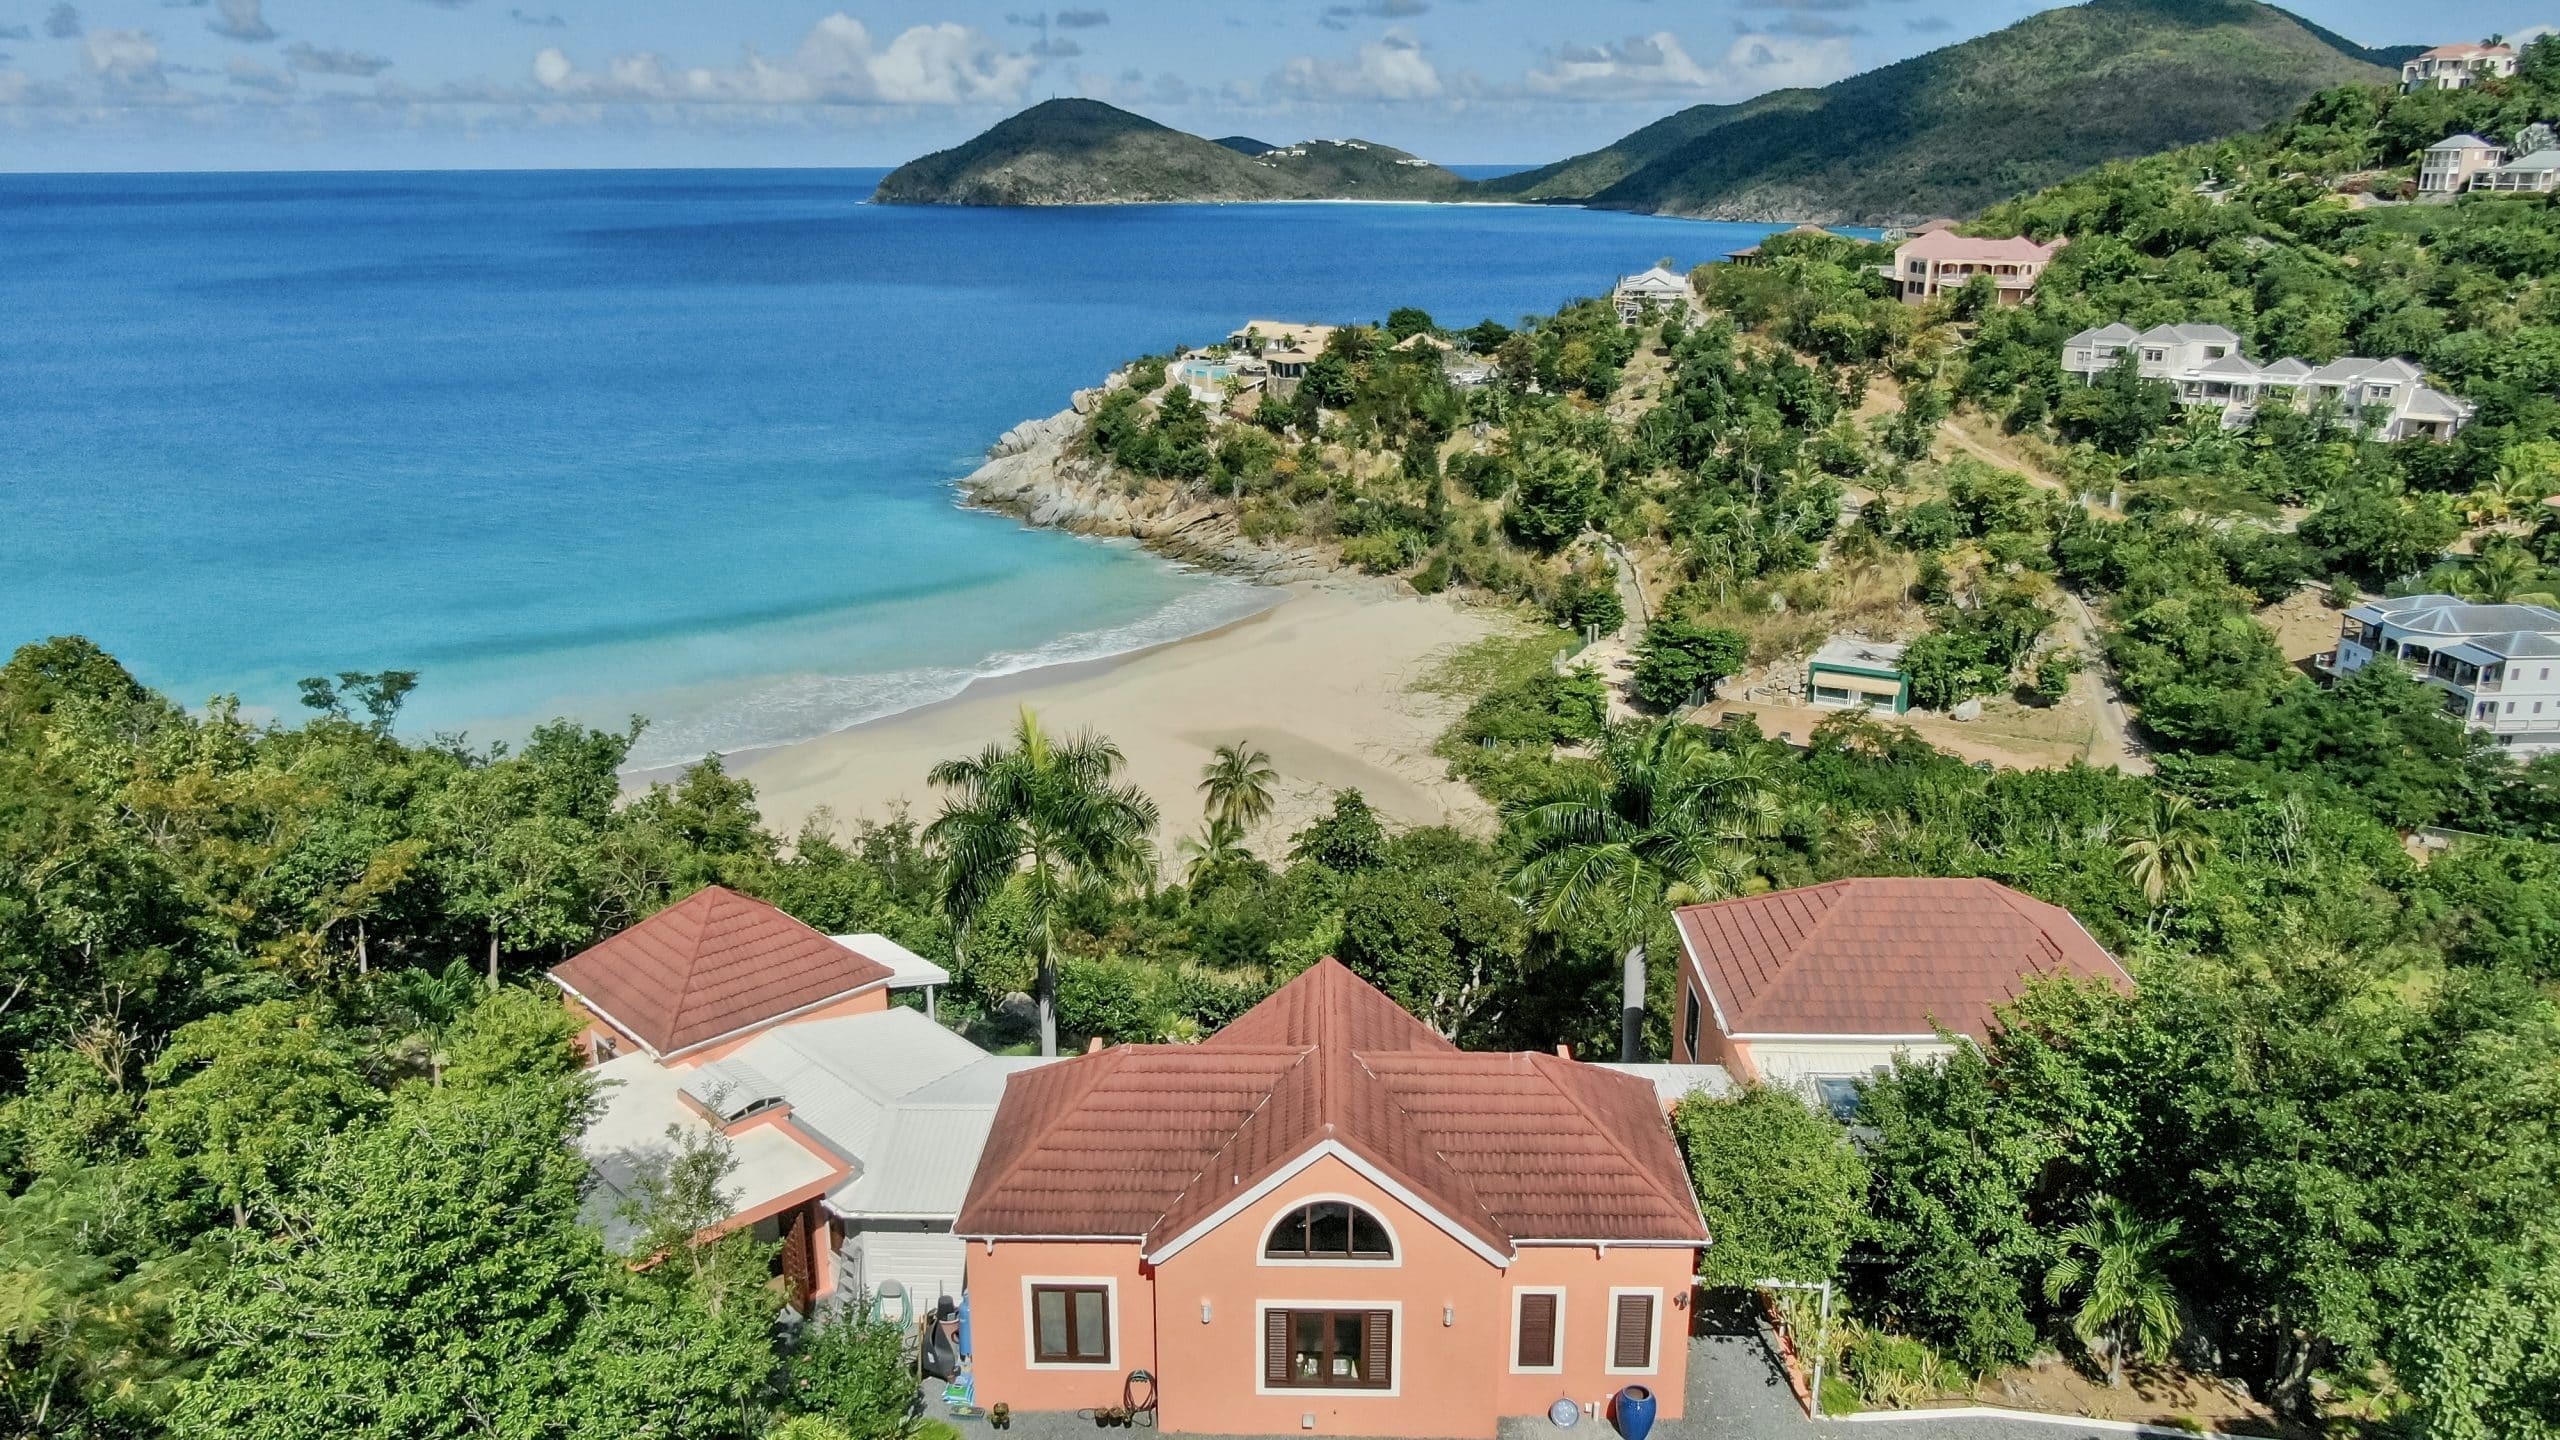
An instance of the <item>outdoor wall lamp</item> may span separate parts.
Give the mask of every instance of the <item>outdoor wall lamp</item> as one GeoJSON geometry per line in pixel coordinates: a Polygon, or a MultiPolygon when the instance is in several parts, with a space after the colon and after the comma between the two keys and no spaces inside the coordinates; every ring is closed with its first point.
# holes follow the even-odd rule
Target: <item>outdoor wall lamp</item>
{"type": "Polygon", "coordinates": [[[1200,1320],[1203,1325],[1211,1323],[1213,1316],[1212,1302],[1204,1299],[1200,1305],[1200,1320]]]}
{"type": "Polygon", "coordinates": [[[1443,1328],[1454,1326],[1454,1305],[1444,1305],[1443,1312],[1443,1328]]]}

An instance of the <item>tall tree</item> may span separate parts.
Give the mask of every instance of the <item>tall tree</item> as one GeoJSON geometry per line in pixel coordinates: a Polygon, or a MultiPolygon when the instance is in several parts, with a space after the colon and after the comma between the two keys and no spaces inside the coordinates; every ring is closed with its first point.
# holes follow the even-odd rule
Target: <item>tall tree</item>
{"type": "Polygon", "coordinates": [[[1241,832],[1269,816],[1274,805],[1274,786],[1279,777],[1266,752],[1244,740],[1216,747],[1211,762],[1203,767],[1199,789],[1203,796],[1205,813],[1212,822],[1225,821],[1241,832]]]}
{"type": "Polygon", "coordinates": [[[956,928],[963,929],[1016,874],[1022,875],[1032,948],[1038,962],[1037,997],[1042,1055],[1056,1055],[1057,913],[1074,892],[1128,887],[1154,860],[1151,836],[1159,817],[1154,802],[1134,786],[1114,783],[1126,760],[1114,743],[1088,732],[1059,741],[1050,736],[1027,706],[1020,713],[1011,742],[991,744],[976,757],[943,761],[930,770],[930,782],[951,794],[926,833],[943,851],[942,900],[956,928]]]}
{"type": "Polygon", "coordinates": [[[2119,849],[2124,871],[2155,910],[2170,899],[2187,896],[2216,850],[2216,840],[2186,797],[2165,793],[2158,795],[2119,849]]]}
{"type": "Polygon", "coordinates": [[[1781,814],[1772,771],[1760,750],[1717,750],[1698,726],[1666,720],[1613,732],[1604,742],[1599,772],[1576,771],[1512,816],[1524,848],[1512,885],[1538,928],[1550,934],[1588,926],[1625,950],[1627,972],[1621,1058],[1639,1060],[1646,959],[1641,937],[1663,903],[1690,903],[1737,894],[1751,867],[1750,843],[1776,834],[1781,814]]]}

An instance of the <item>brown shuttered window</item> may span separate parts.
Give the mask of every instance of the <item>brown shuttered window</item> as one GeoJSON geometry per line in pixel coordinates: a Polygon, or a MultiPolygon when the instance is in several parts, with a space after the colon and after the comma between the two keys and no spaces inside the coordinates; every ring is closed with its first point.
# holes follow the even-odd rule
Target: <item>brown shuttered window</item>
{"type": "Polygon", "coordinates": [[[1384,1310],[1273,1309],[1265,1313],[1265,1382],[1269,1387],[1331,1390],[1392,1388],[1393,1312],[1384,1310]]]}
{"type": "Polygon", "coordinates": [[[1611,1366],[1619,1370],[1647,1370],[1652,1368],[1654,1335],[1654,1296],[1644,1293],[1626,1293],[1615,1296],[1611,1356],[1611,1366]]]}
{"type": "Polygon", "coordinates": [[[1526,1292],[1519,1296],[1517,1367],[1523,1369],[1550,1369],[1556,1366],[1557,1337],[1556,1330],[1558,1296],[1545,1292],[1526,1292]]]}

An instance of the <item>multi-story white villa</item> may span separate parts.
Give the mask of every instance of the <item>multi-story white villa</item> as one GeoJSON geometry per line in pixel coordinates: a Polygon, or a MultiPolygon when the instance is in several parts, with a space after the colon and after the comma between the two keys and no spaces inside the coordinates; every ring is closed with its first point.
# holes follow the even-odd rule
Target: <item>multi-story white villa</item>
{"type": "Polygon", "coordinates": [[[2513,48],[2504,44],[2451,44],[2431,49],[2403,63],[2403,93],[2425,89],[2463,89],[2482,80],[2514,76],[2518,60],[2513,48]]]}
{"type": "Polygon", "coordinates": [[[2474,191],[2517,193],[2549,193],[2560,188],[2560,149],[2542,149],[2513,160],[2480,170],[2471,177],[2468,188],[2474,191]]]}
{"type": "Polygon", "coordinates": [[[2063,237],[2045,243],[2023,238],[1978,238],[1959,235],[1949,228],[1921,232],[1897,246],[1892,265],[1883,271],[1901,300],[1915,305],[1962,287],[1978,275],[1989,276],[1999,304],[2019,305],[2031,296],[2040,274],[2067,241],[2063,237]]]}
{"type": "Polygon", "coordinates": [[[2476,604],[2451,595],[2430,594],[2374,601],[2345,612],[2338,649],[2318,659],[2321,668],[2336,676],[2348,675],[2380,658],[2393,658],[2445,693],[2445,709],[2522,758],[2560,750],[2560,612],[2538,604],[2476,604]]]}
{"type": "Polygon", "coordinates": [[[1622,323],[1633,324],[1649,308],[1665,311],[1685,310],[1692,294],[1688,278],[1659,264],[1638,274],[1619,278],[1613,290],[1613,301],[1622,323]]]}
{"type": "Polygon", "coordinates": [[[2499,166],[2507,159],[2506,149],[2476,135],[2466,133],[2449,137],[2430,146],[2423,154],[2417,181],[2417,192],[2422,195],[2453,195],[2469,187],[2475,175],[2499,166]]]}
{"type": "Polygon", "coordinates": [[[2272,402],[2308,409],[2324,396],[2333,399],[2343,413],[2373,426],[2378,438],[2389,441],[2418,437],[2449,439],[2471,418],[2472,406],[2423,384],[2423,373],[2408,360],[2343,357],[2318,367],[2290,357],[2262,365],[2248,359],[2235,332],[2215,324],[2163,325],[2139,332],[2118,323],[2077,333],[2064,343],[2061,368],[2093,384],[2130,351],[2140,376],[2172,384],[2183,403],[2220,409],[2227,427],[2245,426],[2262,405],[2272,402]]]}

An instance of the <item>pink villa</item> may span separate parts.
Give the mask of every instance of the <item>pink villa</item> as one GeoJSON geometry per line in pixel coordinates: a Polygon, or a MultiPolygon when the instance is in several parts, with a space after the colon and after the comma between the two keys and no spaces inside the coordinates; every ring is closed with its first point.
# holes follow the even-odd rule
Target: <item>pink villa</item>
{"type": "Polygon", "coordinates": [[[1463,1053],[1335,961],[1324,960],[1201,1044],[1113,1047],[1012,1076],[955,1227],[966,1246],[976,1399],[1026,1413],[1119,1406],[1152,1376],[1163,1430],[1234,1434],[1300,1432],[1410,1437],[1492,1436],[1503,1417],[1544,1415],[1563,1400],[1596,1417],[1629,1384],[1652,1389],[1665,1420],[1681,1415],[1695,1263],[1709,1236],[1652,1083],[1549,1053],[1463,1053]]]}
{"type": "Polygon", "coordinates": [[[2016,306],[2029,298],[2042,271],[2067,241],[2061,238],[2041,243],[2025,238],[1978,238],[1961,236],[1948,227],[1918,232],[1895,248],[1893,263],[1884,273],[1901,299],[1915,305],[1961,288],[1977,275],[1989,275],[1999,304],[2016,306]]]}

